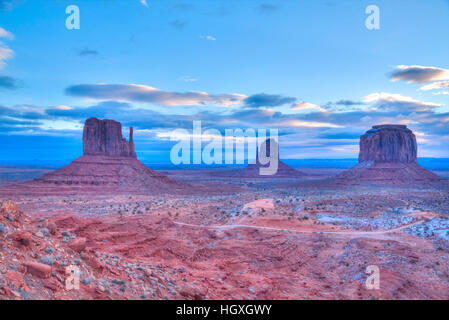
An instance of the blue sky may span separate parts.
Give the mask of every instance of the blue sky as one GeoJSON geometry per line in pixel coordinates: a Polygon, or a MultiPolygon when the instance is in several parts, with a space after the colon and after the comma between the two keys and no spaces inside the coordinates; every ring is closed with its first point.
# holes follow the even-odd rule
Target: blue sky
{"type": "Polygon", "coordinates": [[[417,133],[420,157],[449,157],[449,7],[448,0],[331,1],[183,0],[147,0],[145,5],[139,0],[90,0],[52,1],[0,0],[0,142],[9,147],[0,151],[0,159],[8,161],[34,159],[49,160],[70,159],[81,155],[82,124],[87,117],[111,118],[122,122],[126,133],[129,126],[135,126],[136,146],[139,158],[151,162],[167,162],[172,143],[166,139],[169,132],[178,128],[192,129],[192,120],[202,120],[204,128],[279,128],[281,158],[355,158],[358,152],[358,137],[373,125],[389,122],[406,124],[417,133]],[[380,30],[367,30],[365,8],[372,3],[380,8],[380,30]],[[73,4],[80,8],[80,30],[68,30],[65,25],[67,6],[73,4]]]}

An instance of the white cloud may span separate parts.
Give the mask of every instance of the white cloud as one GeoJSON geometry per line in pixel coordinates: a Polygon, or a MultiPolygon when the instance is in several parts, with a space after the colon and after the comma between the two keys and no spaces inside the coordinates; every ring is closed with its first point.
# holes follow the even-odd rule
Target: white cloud
{"type": "MultiPolygon", "coordinates": [[[[0,40],[0,69],[4,68],[5,62],[5,61],[14,57],[14,51],[12,50],[2,42],[0,40]]],[[[14,35],[10,32],[0,27],[0,38],[3,38],[11,40],[14,39],[14,35]]]]}
{"type": "Polygon", "coordinates": [[[66,93],[70,95],[82,97],[94,100],[112,100],[124,102],[135,102],[152,103],[167,106],[204,106],[209,105],[222,106],[226,107],[231,106],[240,105],[247,96],[245,95],[233,93],[229,94],[210,94],[206,92],[178,92],[166,91],[145,85],[129,84],[85,84],[72,86],[66,89],[66,93]]]}
{"type": "Polygon", "coordinates": [[[207,36],[202,36],[199,38],[205,39],[211,41],[215,41],[216,39],[215,37],[210,35],[205,35],[207,36]]]}
{"type": "Polygon", "coordinates": [[[316,110],[320,112],[327,112],[327,110],[323,108],[322,107],[311,103],[305,102],[296,102],[298,103],[294,103],[291,107],[292,110],[316,110]]]}
{"type": "Polygon", "coordinates": [[[53,109],[64,110],[72,110],[72,107],[64,105],[59,105],[52,108],[55,108],[53,109]]]}
{"type": "Polygon", "coordinates": [[[439,91],[437,92],[432,92],[433,95],[449,95],[449,91],[439,91]]]}
{"type": "Polygon", "coordinates": [[[148,5],[147,0],[140,0],[140,3],[146,7],[148,7],[148,5]]]}
{"type": "Polygon", "coordinates": [[[0,38],[7,38],[5,39],[13,40],[14,39],[14,35],[10,32],[6,30],[1,27],[0,28],[0,38]]]}
{"type": "Polygon", "coordinates": [[[278,123],[277,125],[289,127],[299,127],[316,128],[320,128],[324,127],[331,128],[343,128],[344,126],[339,125],[326,122],[309,121],[293,119],[289,119],[278,123]]]}
{"type": "Polygon", "coordinates": [[[398,94],[394,94],[382,92],[380,93],[373,93],[368,95],[364,97],[363,102],[368,103],[373,103],[374,110],[378,109],[381,110],[393,110],[398,111],[402,110],[415,111],[428,111],[434,108],[440,107],[442,105],[437,103],[429,102],[425,102],[414,99],[410,97],[405,96],[398,94]]]}
{"type": "Polygon", "coordinates": [[[442,89],[449,89],[449,81],[441,81],[439,82],[434,82],[424,86],[419,89],[421,90],[425,90],[442,89]]]}
{"type": "Polygon", "coordinates": [[[9,48],[5,46],[1,46],[2,44],[0,41],[0,69],[2,69],[3,68],[5,64],[5,60],[6,60],[10,59],[14,57],[14,51],[9,48]]]}

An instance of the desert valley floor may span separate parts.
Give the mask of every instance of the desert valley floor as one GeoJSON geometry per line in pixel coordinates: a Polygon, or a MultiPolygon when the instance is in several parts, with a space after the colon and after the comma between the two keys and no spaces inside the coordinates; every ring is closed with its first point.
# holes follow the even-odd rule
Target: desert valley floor
{"type": "Polygon", "coordinates": [[[0,299],[449,299],[449,189],[428,187],[412,188],[377,186],[326,187],[325,182],[339,170],[300,169],[307,174],[302,179],[258,179],[222,178],[216,175],[217,170],[167,170],[162,173],[189,186],[185,190],[169,194],[155,190],[155,194],[124,193],[104,194],[100,192],[64,195],[20,195],[3,190],[0,220],[0,299]],[[65,290],[65,267],[69,265],[79,266],[81,283],[79,290],[65,290]],[[377,265],[380,271],[380,290],[368,290],[365,285],[368,265],[377,265]]]}

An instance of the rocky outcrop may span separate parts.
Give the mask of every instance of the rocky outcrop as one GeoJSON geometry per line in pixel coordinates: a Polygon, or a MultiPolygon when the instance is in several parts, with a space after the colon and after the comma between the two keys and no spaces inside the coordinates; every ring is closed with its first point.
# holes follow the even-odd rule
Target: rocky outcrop
{"type": "Polygon", "coordinates": [[[117,193],[115,192],[152,193],[175,191],[183,188],[183,184],[176,182],[157,172],[150,169],[137,159],[134,147],[133,130],[131,126],[129,142],[122,137],[121,124],[113,120],[100,120],[93,117],[85,121],[83,137],[83,147],[84,155],[80,157],[61,169],[48,173],[42,177],[20,185],[22,189],[26,187],[27,192],[31,194],[41,193],[62,194],[76,192],[104,192],[117,193]]]}
{"type": "Polygon", "coordinates": [[[130,128],[130,133],[129,142],[124,138],[122,136],[122,128],[121,123],[113,120],[100,120],[96,118],[90,118],[85,121],[83,136],[83,155],[102,155],[109,156],[132,157],[137,157],[134,149],[133,134],[133,127],[130,128]]]}
{"type": "Polygon", "coordinates": [[[263,142],[258,150],[257,157],[255,163],[250,164],[243,170],[242,175],[248,177],[254,176],[259,177],[273,177],[278,178],[282,177],[287,178],[293,178],[305,175],[305,174],[291,167],[283,162],[279,158],[279,144],[274,138],[270,138],[263,142]],[[268,168],[271,164],[263,158],[268,158],[272,161],[277,161],[277,170],[275,174],[271,175],[265,175],[261,174],[261,168],[268,168]]]}
{"type": "Polygon", "coordinates": [[[374,126],[360,138],[360,144],[359,163],[352,168],[336,176],[335,181],[338,185],[396,185],[412,187],[439,185],[446,184],[446,181],[433,173],[420,166],[417,162],[417,145],[416,138],[412,131],[404,125],[393,125],[387,124],[374,126]]]}
{"type": "Polygon", "coordinates": [[[372,127],[372,129],[366,132],[360,139],[360,147],[359,162],[361,163],[367,161],[382,162],[417,163],[417,144],[415,135],[404,125],[378,125],[372,127]]]}
{"type": "Polygon", "coordinates": [[[116,190],[139,192],[150,192],[155,193],[175,189],[178,184],[174,181],[159,173],[148,168],[136,158],[126,157],[94,156],[88,155],[74,160],[71,164],[56,171],[47,174],[41,178],[34,180],[42,187],[46,187],[59,186],[61,191],[66,187],[70,187],[72,189],[91,190],[118,191],[116,190]]]}
{"type": "Polygon", "coordinates": [[[257,154],[256,159],[253,163],[248,164],[248,166],[242,169],[223,171],[219,173],[214,173],[214,175],[221,176],[244,178],[296,178],[305,176],[306,174],[291,167],[279,159],[279,143],[272,138],[270,138],[261,144],[257,154]],[[266,168],[270,167],[270,161],[277,161],[277,169],[275,174],[269,175],[261,174],[261,168],[266,168]],[[274,158],[272,159],[267,159],[268,163],[262,158],[274,158]]]}
{"type": "Polygon", "coordinates": [[[23,264],[27,271],[29,273],[43,279],[48,278],[51,276],[51,272],[52,270],[50,266],[45,264],[40,263],[31,261],[28,261],[23,264]]]}

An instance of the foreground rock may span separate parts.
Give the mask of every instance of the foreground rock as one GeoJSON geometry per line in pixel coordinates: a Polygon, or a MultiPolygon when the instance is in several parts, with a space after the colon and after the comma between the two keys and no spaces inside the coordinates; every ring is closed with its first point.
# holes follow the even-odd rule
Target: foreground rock
{"type": "Polygon", "coordinates": [[[51,267],[48,265],[36,262],[32,262],[28,261],[23,264],[27,271],[31,274],[44,279],[49,278],[51,274],[51,267]]]}
{"type": "Polygon", "coordinates": [[[73,250],[77,252],[81,252],[85,250],[86,246],[86,238],[78,238],[69,243],[69,247],[73,250]]]}
{"type": "MultiPolygon", "coordinates": [[[[0,215],[1,224],[6,228],[0,236],[0,301],[4,300],[79,299],[148,299],[179,298],[178,292],[187,292],[191,288],[193,297],[198,291],[196,287],[190,287],[182,280],[188,275],[178,272],[173,272],[179,268],[155,265],[162,259],[158,258],[151,261],[142,261],[141,257],[133,256],[133,252],[140,246],[129,241],[127,234],[131,236],[133,232],[124,230],[120,232],[91,232],[91,228],[95,229],[95,224],[101,228],[100,222],[93,219],[80,219],[69,216],[58,216],[51,218],[32,218],[19,211],[15,203],[9,201],[4,203],[0,215]],[[39,233],[46,227],[54,223],[63,231],[57,234],[48,233],[44,238],[39,233]],[[66,281],[71,274],[79,276],[79,288],[68,288],[66,281]],[[11,221],[7,218],[20,212],[24,222],[11,221]],[[121,254],[121,246],[129,246],[129,254],[121,254]],[[109,243],[117,242],[117,252],[112,252],[109,243]],[[119,243],[126,238],[127,244],[119,243]],[[65,237],[72,239],[66,243],[65,237]],[[108,241],[101,241],[103,236],[108,241]],[[89,238],[81,236],[85,233],[89,238]]],[[[112,226],[118,222],[114,220],[107,228],[112,226]]],[[[204,289],[202,294],[197,297],[204,297],[204,289]]]]}
{"type": "Polygon", "coordinates": [[[256,200],[252,202],[246,204],[242,207],[242,211],[246,211],[250,214],[259,214],[263,213],[268,212],[272,213],[274,209],[273,199],[259,199],[261,200],[256,200]]]}
{"type": "Polygon", "coordinates": [[[413,187],[442,185],[447,184],[445,180],[422,167],[417,162],[417,144],[415,135],[404,125],[376,125],[360,138],[360,144],[359,163],[354,167],[340,174],[336,177],[335,182],[340,185],[359,185],[363,184],[388,185],[396,185],[413,187]]]}

